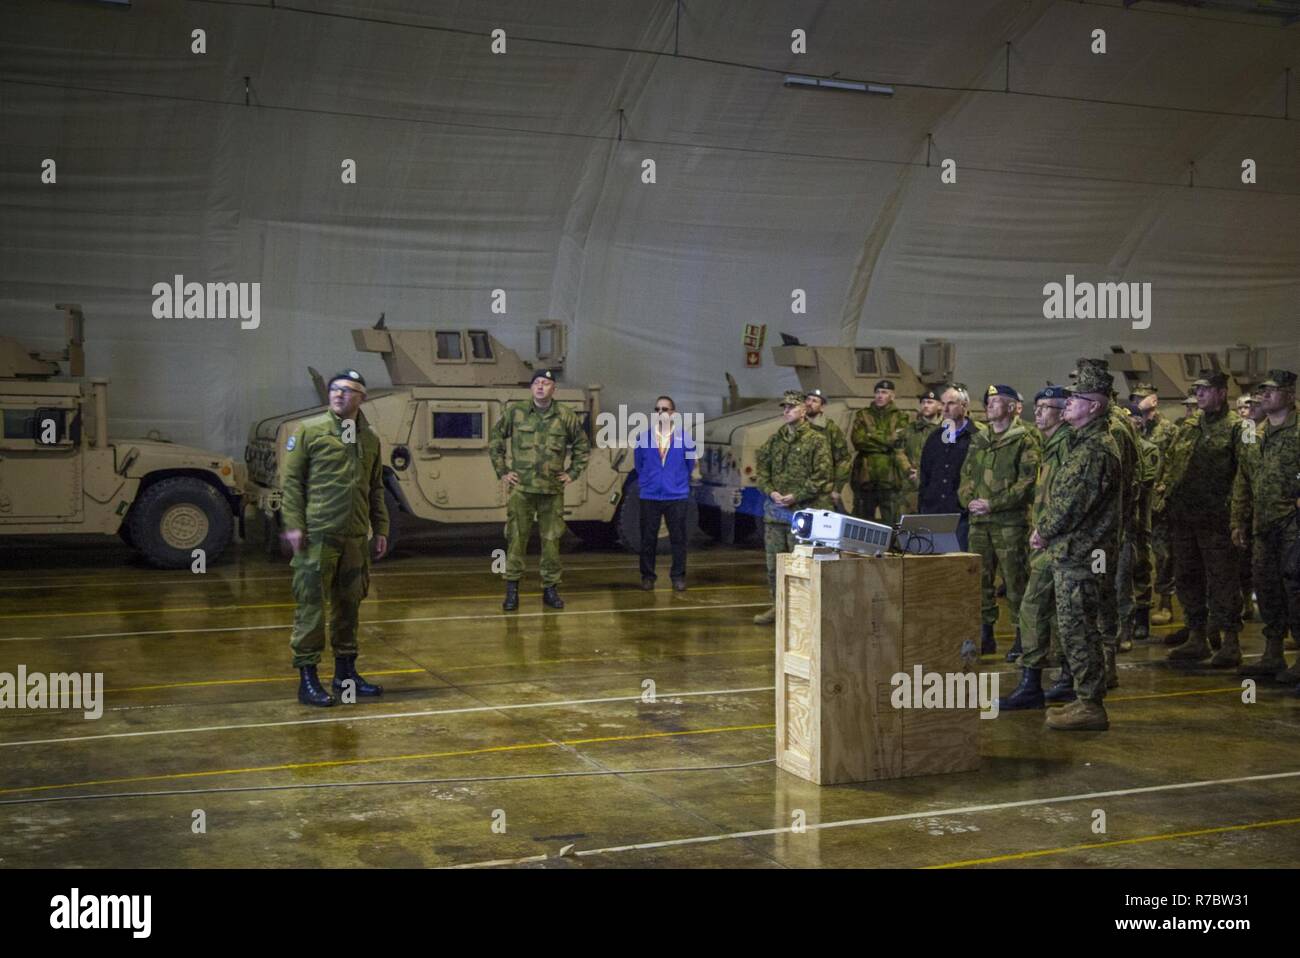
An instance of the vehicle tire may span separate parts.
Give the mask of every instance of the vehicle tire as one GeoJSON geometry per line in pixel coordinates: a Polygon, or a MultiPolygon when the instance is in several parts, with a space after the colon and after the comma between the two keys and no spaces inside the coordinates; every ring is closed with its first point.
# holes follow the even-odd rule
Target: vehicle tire
{"type": "Polygon", "coordinates": [[[595,549],[606,549],[620,546],[617,529],[613,521],[608,522],[592,521],[571,521],[567,523],[570,530],[578,537],[585,547],[595,549]]]}
{"type": "MultiPolygon", "coordinates": [[[[623,549],[635,553],[640,552],[640,507],[639,482],[634,480],[624,486],[622,499],[612,523],[617,531],[618,543],[623,549]]],[[[693,532],[699,525],[698,505],[692,496],[688,501],[688,508],[686,520],[686,531],[688,543],[693,532]]],[[[671,545],[666,529],[666,523],[661,523],[656,554],[670,555],[671,545]]]]}
{"type": "Polygon", "coordinates": [[[136,499],[127,517],[128,532],[131,542],[149,563],[157,567],[174,569],[189,568],[192,562],[192,549],[204,549],[207,564],[214,562],[228,546],[233,535],[234,517],[228,502],[220,492],[207,482],[193,477],[176,477],[161,480],[149,486],[136,499]]]}

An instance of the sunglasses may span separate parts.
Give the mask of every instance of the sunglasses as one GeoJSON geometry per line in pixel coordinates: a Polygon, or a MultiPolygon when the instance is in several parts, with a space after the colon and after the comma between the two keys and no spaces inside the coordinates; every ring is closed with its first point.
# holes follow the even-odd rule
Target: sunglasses
{"type": "Polygon", "coordinates": [[[669,413],[675,411],[670,407],[655,407],[654,411],[660,413],[669,413]]]}

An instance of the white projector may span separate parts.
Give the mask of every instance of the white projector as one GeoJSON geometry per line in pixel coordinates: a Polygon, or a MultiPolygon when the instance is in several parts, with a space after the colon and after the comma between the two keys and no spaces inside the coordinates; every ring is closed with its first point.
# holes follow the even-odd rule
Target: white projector
{"type": "Polygon", "coordinates": [[[793,514],[790,524],[793,533],[799,541],[850,552],[871,554],[888,550],[891,544],[893,529],[889,526],[826,510],[802,510],[793,514]]]}

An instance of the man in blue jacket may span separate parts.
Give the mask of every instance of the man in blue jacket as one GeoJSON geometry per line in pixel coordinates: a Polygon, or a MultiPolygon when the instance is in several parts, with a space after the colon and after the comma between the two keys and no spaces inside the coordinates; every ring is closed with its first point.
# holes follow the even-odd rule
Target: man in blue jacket
{"type": "Polygon", "coordinates": [[[650,428],[640,435],[634,451],[634,461],[639,483],[640,509],[640,560],[641,588],[648,591],[654,588],[658,536],[661,520],[667,520],[672,556],[670,578],[675,591],[686,591],[687,516],[691,482],[695,476],[697,462],[694,441],[685,434],[672,397],[660,396],[656,399],[650,428]]]}

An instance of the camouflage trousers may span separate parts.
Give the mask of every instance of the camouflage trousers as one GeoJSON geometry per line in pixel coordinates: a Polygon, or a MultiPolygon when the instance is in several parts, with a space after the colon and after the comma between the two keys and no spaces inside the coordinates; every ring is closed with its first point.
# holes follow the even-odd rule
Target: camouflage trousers
{"type": "Polygon", "coordinates": [[[561,580],[562,569],[560,560],[559,545],[565,531],[563,494],[531,493],[516,489],[511,494],[507,504],[507,520],[505,532],[507,541],[507,556],[504,576],[507,581],[520,581],[525,570],[525,558],[534,527],[538,529],[541,550],[540,561],[540,577],[543,588],[558,585],[561,580]]]}
{"type": "Polygon", "coordinates": [[[1153,568],[1154,592],[1162,596],[1172,595],[1175,590],[1175,577],[1167,514],[1162,513],[1152,515],[1151,543],[1154,559],[1153,568]]]}
{"type": "Polygon", "coordinates": [[[1057,621],[1062,652],[1071,669],[1076,692],[1081,700],[1102,703],[1105,693],[1101,623],[1101,610],[1103,605],[1102,584],[1104,576],[1092,573],[1089,567],[1076,567],[1057,564],[1052,569],[1056,599],[1057,621]]]}
{"type": "Polygon", "coordinates": [[[1136,528],[1128,530],[1129,547],[1121,550],[1116,571],[1119,580],[1118,593],[1118,614],[1121,621],[1130,622],[1136,608],[1150,609],[1152,598],[1151,527],[1150,506],[1150,490],[1143,488],[1138,503],[1138,522],[1136,528]]]}
{"type": "Polygon", "coordinates": [[[981,621],[985,624],[996,624],[998,617],[994,579],[999,570],[1006,585],[1006,595],[1013,627],[1018,623],[1022,598],[1028,576],[1028,543],[1029,531],[1025,525],[978,522],[973,519],[969,528],[969,551],[981,556],[981,621]]]}
{"type": "Polygon", "coordinates": [[[1236,551],[1239,571],[1242,597],[1242,610],[1243,616],[1250,602],[1250,594],[1254,591],[1253,580],[1253,569],[1254,537],[1247,539],[1247,547],[1236,551]]]}
{"type": "Polygon", "coordinates": [[[906,490],[897,487],[874,483],[861,484],[856,482],[852,484],[853,498],[853,515],[858,518],[892,526],[897,520],[907,501],[906,490]],[[879,509],[879,519],[875,516],[879,509]]]}
{"type": "Polygon", "coordinates": [[[776,558],[778,554],[791,552],[798,543],[788,523],[769,520],[764,521],[764,546],[767,577],[770,591],[775,602],[776,578],[776,558]]]}
{"type": "Polygon", "coordinates": [[[1284,638],[1289,628],[1293,637],[1300,638],[1300,581],[1287,581],[1281,572],[1284,555],[1298,536],[1296,523],[1287,523],[1255,535],[1252,542],[1253,581],[1265,638],[1279,641],[1284,638]]]}
{"type": "Polygon", "coordinates": [[[1020,629],[1023,653],[1019,664],[1025,668],[1044,668],[1050,651],[1059,651],[1059,634],[1056,624],[1056,607],[1055,586],[1052,564],[1044,550],[1030,552],[1028,567],[1028,577],[1021,600],[1018,624],[1020,629]]]}
{"type": "Polygon", "coordinates": [[[329,633],[331,646],[336,656],[358,654],[357,638],[359,605],[368,593],[369,577],[368,541],[366,537],[315,536],[309,533],[308,543],[292,560],[292,591],[297,604],[290,644],[295,668],[318,664],[325,642],[325,604],[330,606],[329,633]]]}
{"type": "Polygon", "coordinates": [[[1171,517],[1170,527],[1173,550],[1178,600],[1184,609],[1186,625],[1190,628],[1208,628],[1228,632],[1239,632],[1241,628],[1241,598],[1237,551],[1231,544],[1227,517],[1223,515],[1174,513],[1171,517]]]}

